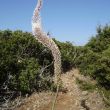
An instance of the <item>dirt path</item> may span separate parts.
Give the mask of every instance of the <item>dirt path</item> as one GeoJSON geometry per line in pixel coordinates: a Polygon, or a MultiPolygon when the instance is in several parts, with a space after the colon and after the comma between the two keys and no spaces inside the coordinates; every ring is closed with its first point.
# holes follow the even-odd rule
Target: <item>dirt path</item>
{"type": "MultiPolygon", "coordinates": [[[[57,104],[56,102],[55,110],[105,110],[104,104],[100,95],[97,91],[97,90],[92,91],[94,92],[82,91],[79,87],[79,86],[76,82],[76,78],[78,78],[78,79],[93,83],[96,83],[88,78],[83,77],[85,76],[80,75],[77,69],[74,69],[66,73],[61,75],[62,83],[63,81],[63,87],[68,91],[64,92],[59,92],[57,99],[57,104]]],[[[36,93],[31,96],[30,97],[26,99],[26,101],[23,105],[16,109],[17,110],[51,110],[52,104],[53,94],[50,92],[46,93],[36,93]]]]}

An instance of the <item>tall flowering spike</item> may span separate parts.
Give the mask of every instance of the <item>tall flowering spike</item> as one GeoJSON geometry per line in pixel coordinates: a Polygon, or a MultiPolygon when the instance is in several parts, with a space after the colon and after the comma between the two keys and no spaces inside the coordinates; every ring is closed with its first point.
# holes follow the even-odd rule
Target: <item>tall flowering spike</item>
{"type": "Polygon", "coordinates": [[[54,75],[55,73],[54,82],[57,83],[58,83],[60,79],[61,69],[61,54],[58,47],[52,39],[50,38],[43,32],[41,23],[40,12],[42,5],[42,0],[38,0],[38,2],[33,14],[32,21],[32,28],[33,34],[37,40],[45,46],[49,48],[51,50],[54,60],[54,75]]]}
{"type": "Polygon", "coordinates": [[[32,21],[32,31],[35,36],[36,32],[36,28],[39,28],[41,30],[42,29],[41,22],[40,12],[42,5],[42,0],[38,0],[38,2],[33,14],[32,21]]]}

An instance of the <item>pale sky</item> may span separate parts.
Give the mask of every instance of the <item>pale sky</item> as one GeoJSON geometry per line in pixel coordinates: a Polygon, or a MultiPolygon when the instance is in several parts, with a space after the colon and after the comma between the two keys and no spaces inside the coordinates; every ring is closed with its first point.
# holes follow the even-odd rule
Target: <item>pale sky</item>
{"type": "MultiPolygon", "coordinates": [[[[41,14],[43,27],[45,32],[47,32],[49,31],[53,37],[60,41],[68,41],[72,42],[76,45],[83,45],[87,43],[91,36],[96,34],[96,27],[101,24],[101,25],[110,24],[110,0],[44,0],[41,14]]],[[[8,29],[15,30],[19,29],[20,30],[31,32],[31,20],[34,8],[35,8],[37,1],[38,0],[0,0],[0,29],[3,30],[8,29]]]]}

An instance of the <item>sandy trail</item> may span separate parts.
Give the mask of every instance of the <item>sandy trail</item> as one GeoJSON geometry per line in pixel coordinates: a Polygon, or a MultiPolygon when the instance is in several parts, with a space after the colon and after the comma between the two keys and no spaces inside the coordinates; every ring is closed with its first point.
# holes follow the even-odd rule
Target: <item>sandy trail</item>
{"type": "MultiPolygon", "coordinates": [[[[82,75],[80,75],[77,69],[74,69],[66,73],[61,75],[61,76],[63,87],[68,91],[64,92],[59,92],[58,95],[56,104],[55,109],[56,110],[105,110],[104,104],[102,99],[100,95],[96,90],[92,92],[84,91],[81,90],[76,82],[76,78],[78,78],[78,79],[93,83],[95,83],[95,82],[90,80],[90,79],[85,77],[82,75]]],[[[52,105],[53,93],[49,92],[45,93],[36,93],[32,95],[28,98],[26,99],[25,103],[16,109],[17,110],[51,110],[52,105]]]]}

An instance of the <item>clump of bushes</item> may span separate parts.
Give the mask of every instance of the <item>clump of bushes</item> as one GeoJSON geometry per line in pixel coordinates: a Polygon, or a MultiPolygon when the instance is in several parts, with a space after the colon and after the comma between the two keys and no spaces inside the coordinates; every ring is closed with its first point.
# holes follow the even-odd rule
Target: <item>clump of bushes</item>
{"type": "MultiPolygon", "coordinates": [[[[98,87],[101,94],[102,94],[103,98],[106,103],[106,104],[110,106],[110,88],[110,26],[107,25],[103,27],[101,26],[100,25],[97,29],[97,33],[96,36],[92,37],[86,45],[81,47],[77,47],[77,51],[78,51],[77,57],[75,61],[76,67],[78,67],[80,70],[81,74],[88,75],[97,81],[97,87],[98,87]]],[[[81,88],[85,89],[91,89],[92,86],[91,85],[85,84],[81,82],[81,88]]],[[[78,82],[80,82],[79,80],[78,82]]]]}
{"type": "Polygon", "coordinates": [[[11,91],[20,91],[24,94],[26,93],[30,93],[36,90],[38,91],[40,90],[44,90],[51,89],[51,84],[52,86],[53,82],[50,77],[52,76],[53,69],[52,60],[53,59],[50,51],[35,40],[33,36],[29,33],[25,32],[24,34],[22,31],[14,31],[7,30],[3,31],[0,31],[0,72],[0,88],[1,92],[3,89],[3,85],[9,87],[7,88],[11,91]],[[45,66],[50,65],[47,67],[45,66]]]}
{"type": "Polygon", "coordinates": [[[109,48],[110,44],[110,26],[108,25],[107,25],[103,27],[101,26],[100,25],[97,29],[97,33],[95,37],[94,35],[90,40],[85,46],[88,47],[90,47],[88,48],[94,52],[99,53],[101,53],[105,50],[109,48]]]}
{"type": "Polygon", "coordinates": [[[79,84],[80,89],[84,91],[86,91],[86,90],[90,92],[92,92],[96,89],[96,85],[94,85],[90,83],[77,79],[76,80],[77,84],[79,84]]]}
{"type": "Polygon", "coordinates": [[[92,78],[96,79],[99,84],[100,85],[104,87],[105,88],[110,90],[110,28],[108,25],[104,27],[99,26],[97,30],[97,34],[94,38],[93,36],[90,41],[84,46],[80,48],[79,49],[79,55],[77,59],[76,58],[76,62],[77,68],[78,66],[82,74],[86,75],[90,75],[92,78]]]}
{"type": "MultiPolygon", "coordinates": [[[[35,39],[32,35],[31,33],[19,31],[20,30],[16,31],[4,30],[6,31],[0,31],[0,82],[0,86],[1,92],[3,88],[2,86],[6,84],[8,85],[9,89],[9,90],[20,91],[24,94],[26,93],[30,93],[36,90],[39,91],[54,88],[55,91],[55,87],[53,84],[52,77],[54,73],[53,64],[53,58],[50,50],[49,50],[37,41],[35,39]],[[7,82],[8,79],[8,84],[7,82]]],[[[107,25],[104,27],[99,26],[97,29],[97,35],[91,38],[89,42],[84,46],[73,46],[73,44],[69,42],[60,42],[54,39],[53,40],[55,41],[59,48],[61,52],[62,62],[62,70],[65,72],[74,67],[79,68],[81,73],[85,75],[89,75],[93,78],[96,79],[99,85],[107,90],[110,90],[110,26],[107,25]]]]}
{"type": "MultiPolygon", "coordinates": [[[[49,50],[41,44],[33,37],[31,33],[25,32],[23,32],[19,30],[15,31],[6,30],[4,31],[0,31],[0,63],[0,86],[1,92],[2,90],[4,91],[2,86],[3,86],[5,82],[7,82],[6,87],[8,84],[8,89],[11,91],[19,91],[24,94],[29,93],[31,93],[36,90],[39,91],[53,89],[55,90],[55,86],[53,82],[52,77],[54,73],[53,64],[53,58],[50,50],[49,50]]],[[[62,43],[54,39],[55,43],[56,42],[60,49],[62,57],[62,70],[65,71],[66,71],[70,69],[74,66],[74,61],[73,57],[77,56],[76,55],[75,52],[75,48],[70,42],[62,43]]]]}

